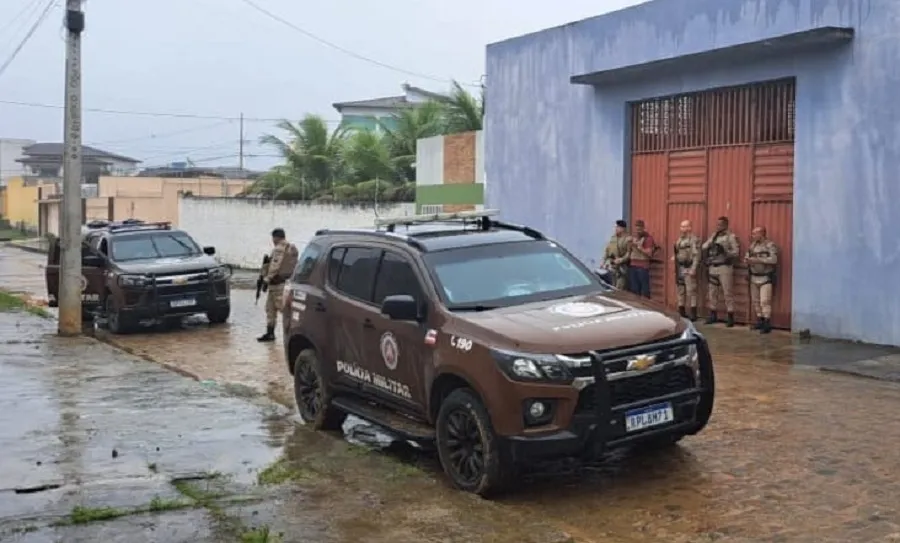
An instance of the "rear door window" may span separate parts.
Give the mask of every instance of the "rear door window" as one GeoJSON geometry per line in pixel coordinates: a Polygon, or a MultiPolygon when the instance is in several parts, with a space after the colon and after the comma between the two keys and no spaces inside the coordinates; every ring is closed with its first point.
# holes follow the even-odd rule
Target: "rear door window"
{"type": "Polygon", "coordinates": [[[299,257],[290,282],[295,284],[306,283],[309,279],[322,252],[322,247],[314,243],[309,243],[305,248],[299,257]]]}
{"type": "Polygon", "coordinates": [[[373,248],[349,247],[344,254],[335,284],[337,290],[355,299],[371,303],[373,298],[375,276],[382,250],[373,248]]]}
{"type": "Polygon", "coordinates": [[[385,252],[379,268],[375,288],[374,303],[380,305],[387,296],[398,295],[409,295],[419,302],[423,300],[419,279],[411,263],[401,256],[390,252],[385,252]]]}

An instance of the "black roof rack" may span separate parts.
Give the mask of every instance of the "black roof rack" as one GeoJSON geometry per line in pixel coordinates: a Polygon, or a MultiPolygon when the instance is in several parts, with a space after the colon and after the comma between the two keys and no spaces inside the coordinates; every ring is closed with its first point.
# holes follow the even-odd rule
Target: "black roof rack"
{"type": "Polygon", "coordinates": [[[547,239],[540,231],[528,227],[490,219],[499,214],[499,210],[493,209],[488,209],[480,211],[470,211],[451,213],[423,214],[375,220],[376,228],[384,227],[387,232],[395,232],[396,226],[401,225],[409,226],[418,224],[437,223],[450,223],[459,222],[463,224],[470,223],[478,225],[480,230],[486,231],[492,228],[518,231],[534,239],[542,240],[547,239]]]}
{"type": "Polygon", "coordinates": [[[166,221],[162,222],[146,222],[136,219],[128,219],[116,224],[111,224],[107,227],[110,232],[134,231],[151,230],[171,230],[171,222],[166,221]]]}

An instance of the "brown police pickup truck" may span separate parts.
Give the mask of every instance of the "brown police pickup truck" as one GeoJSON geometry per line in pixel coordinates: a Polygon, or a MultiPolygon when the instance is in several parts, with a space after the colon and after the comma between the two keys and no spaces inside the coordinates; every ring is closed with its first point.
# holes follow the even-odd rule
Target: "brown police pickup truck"
{"type": "MultiPolygon", "coordinates": [[[[83,317],[90,320],[97,313],[105,317],[109,331],[116,334],[132,332],[142,323],[176,319],[195,314],[205,314],[212,324],[225,323],[230,315],[230,267],[221,265],[214,259],[214,247],[200,247],[186,232],[172,228],[169,223],[148,223],[138,220],[129,220],[121,222],[93,221],[82,228],[82,301],[83,317]]],[[[50,306],[56,306],[59,288],[60,251],[59,240],[54,240],[48,253],[46,281],[50,306]]]]}
{"type": "Polygon", "coordinates": [[[318,429],[338,429],[348,413],[385,427],[399,438],[435,446],[444,470],[457,488],[483,495],[502,489],[518,471],[541,460],[563,457],[595,457],[610,449],[626,446],[666,446],[704,429],[713,410],[714,369],[707,343],[690,322],[654,303],[611,288],[561,246],[534,229],[491,220],[495,211],[408,217],[377,222],[374,230],[320,230],[303,251],[284,297],[284,346],[300,416],[318,429]]]}

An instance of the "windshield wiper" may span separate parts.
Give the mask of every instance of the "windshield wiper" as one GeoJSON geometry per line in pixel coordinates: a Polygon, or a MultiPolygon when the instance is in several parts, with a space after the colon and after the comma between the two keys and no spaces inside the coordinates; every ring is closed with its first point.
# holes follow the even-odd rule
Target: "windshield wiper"
{"type": "Polygon", "coordinates": [[[482,304],[471,304],[469,305],[455,305],[448,308],[452,311],[470,311],[479,312],[492,310],[497,309],[497,306],[486,305],[482,304]]]}

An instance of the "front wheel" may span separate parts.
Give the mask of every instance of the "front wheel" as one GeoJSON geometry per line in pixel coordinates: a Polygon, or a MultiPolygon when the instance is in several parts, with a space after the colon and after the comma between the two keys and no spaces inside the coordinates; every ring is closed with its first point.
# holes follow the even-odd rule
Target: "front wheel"
{"type": "Polygon", "coordinates": [[[437,419],[437,449],[441,463],[445,472],[457,488],[485,497],[501,492],[508,484],[514,471],[514,467],[505,447],[494,431],[487,411],[482,402],[471,389],[457,389],[450,393],[441,405],[437,419]]]}
{"type": "Polygon", "coordinates": [[[126,334],[133,330],[133,324],[130,319],[126,316],[121,315],[115,305],[111,296],[107,296],[105,304],[105,310],[107,322],[107,328],[111,334],[126,334]]]}
{"type": "Polygon", "coordinates": [[[324,379],[317,353],[312,349],[305,349],[299,353],[295,360],[294,367],[294,385],[295,399],[301,419],[312,426],[316,430],[324,430],[329,431],[340,430],[347,415],[331,403],[332,395],[330,386],[324,379]]]}
{"type": "Polygon", "coordinates": [[[224,306],[211,309],[207,311],[206,315],[208,319],[211,324],[223,324],[229,319],[230,315],[230,306],[224,306]]]}

